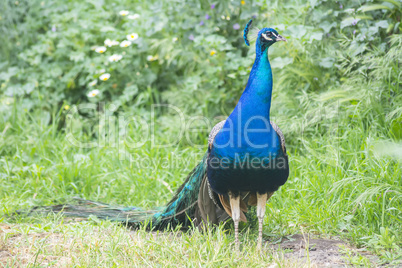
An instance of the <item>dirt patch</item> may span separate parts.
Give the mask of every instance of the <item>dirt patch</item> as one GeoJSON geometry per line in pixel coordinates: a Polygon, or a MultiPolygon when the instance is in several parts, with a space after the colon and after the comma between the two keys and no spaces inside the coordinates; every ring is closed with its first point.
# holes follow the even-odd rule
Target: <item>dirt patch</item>
{"type": "Polygon", "coordinates": [[[367,265],[377,267],[378,260],[376,256],[372,255],[367,252],[360,252],[355,248],[352,247],[345,242],[337,238],[325,239],[310,235],[295,234],[290,236],[285,237],[278,243],[271,247],[277,251],[283,251],[285,258],[289,258],[293,259],[297,262],[312,267],[329,267],[333,268],[348,267],[351,265],[367,265]],[[355,261],[357,255],[359,263],[352,263],[355,261]]]}
{"type": "Polygon", "coordinates": [[[70,260],[66,255],[60,252],[67,248],[68,244],[66,240],[61,234],[55,233],[44,233],[18,234],[14,233],[11,226],[0,224],[0,266],[5,267],[23,267],[29,265],[33,265],[39,261],[41,265],[55,267],[68,267],[70,260]],[[51,251],[55,254],[47,254],[48,251],[51,251]],[[65,246],[59,247],[64,244],[65,246]]]}

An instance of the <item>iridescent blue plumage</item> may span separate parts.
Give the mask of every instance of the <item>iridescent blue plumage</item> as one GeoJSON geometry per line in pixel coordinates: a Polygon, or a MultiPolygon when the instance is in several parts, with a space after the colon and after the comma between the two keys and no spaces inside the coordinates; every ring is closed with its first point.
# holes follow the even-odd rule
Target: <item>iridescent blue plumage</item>
{"type": "MultiPolygon", "coordinates": [[[[270,46],[278,41],[287,41],[272,28],[264,28],[258,32],[256,47],[256,58],[245,89],[237,105],[224,124],[222,128],[216,135],[213,142],[209,147],[209,153],[207,161],[207,176],[209,184],[213,192],[217,193],[225,211],[232,217],[235,227],[235,237],[236,247],[239,248],[238,229],[239,221],[245,221],[244,213],[247,209],[244,200],[249,197],[248,205],[257,205],[257,217],[259,221],[259,247],[262,243],[262,225],[267,201],[278,188],[286,182],[289,174],[288,160],[284,144],[284,140],[279,129],[276,125],[270,122],[270,112],[272,92],[272,72],[268,57],[268,50],[270,46]]],[[[244,31],[244,38],[247,45],[249,45],[247,36],[251,22],[250,20],[244,31]]]]}
{"type": "MultiPolygon", "coordinates": [[[[248,191],[272,192],[277,190],[279,186],[284,184],[288,175],[287,159],[281,147],[280,139],[270,122],[270,112],[272,92],[272,72],[268,57],[268,48],[279,39],[284,39],[273,28],[265,28],[259,31],[256,44],[256,58],[249,77],[247,85],[237,105],[226,121],[222,129],[216,136],[208,160],[207,172],[209,181],[213,190],[220,194],[227,194],[229,190],[233,192],[248,191]],[[263,169],[258,166],[240,170],[236,169],[242,163],[253,160],[260,163],[259,166],[276,163],[275,167],[263,169]],[[230,168],[219,167],[215,169],[210,162],[222,162],[224,158],[230,168]]],[[[249,26],[250,22],[246,27],[245,33],[249,26]]]]}
{"type": "Polygon", "coordinates": [[[163,210],[153,215],[152,220],[152,225],[158,229],[162,229],[168,226],[174,226],[178,224],[188,225],[190,224],[189,217],[194,218],[195,209],[197,204],[200,186],[205,175],[206,163],[206,154],[203,159],[193,170],[182,185],[176,192],[175,196],[173,198],[166,206],[163,210]]]}
{"type": "Polygon", "coordinates": [[[251,21],[250,19],[246,26],[243,32],[243,37],[247,46],[251,46],[250,45],[248,38],[248,34],[252,23],[252,19],[251,21]]]}

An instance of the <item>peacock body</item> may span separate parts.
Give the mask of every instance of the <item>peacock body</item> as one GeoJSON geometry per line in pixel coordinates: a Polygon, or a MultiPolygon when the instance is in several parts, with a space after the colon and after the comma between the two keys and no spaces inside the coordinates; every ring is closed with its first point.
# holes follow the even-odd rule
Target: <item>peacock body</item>
{"type": "MultiPolygon", "coordinates": [[[[259,220],[259,241],[262,241],[262,222],[265,212],[266,202],[275,191],[286,182],[289,174],[288,160],[286,152],[284,136],[278,126],[270,121],[270,111],[273,85],[272,72],[268,57],[268,50],[271,45],[279,41],[287,41],[271,28],[264,28],[258,31],[256,42],[256,58],[249,76],[247,85],[237,105],[227,119],[217,124],[212,130],[208,139],[208,149],[200,163],[193,169],[172,199],[162,210],[145,211],[135,207],[129,208],[112,207],[106,204],[81,199],[79,204],[35,208],[30,212],[56,212],[61,211],[66,215],[81,217],[95,216],[129,223],[135,226],[146,221],[154,229],[163,229],[180,225],[184,227],[192,225],[200,225],[208,223],[217,224],[226,220],[231,217],[235,224],[236,245],[238,245],[238,221],[247,221],[245,215],[249,206],[257,206],[257,216],[259,220]]],[[[250,20],[244,31],[245,43],[250,45],[247,37],[252,20],[250,20]]]]}

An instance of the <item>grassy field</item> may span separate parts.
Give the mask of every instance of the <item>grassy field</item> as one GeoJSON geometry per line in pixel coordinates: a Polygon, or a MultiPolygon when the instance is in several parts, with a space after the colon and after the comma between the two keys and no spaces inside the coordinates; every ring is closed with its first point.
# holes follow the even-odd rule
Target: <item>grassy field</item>
{"type": "MultiPolygon", "coordinates": [[[[191,266],[212,267],[226,266],[233,267],[292,267],[318,267],[308,263],[309,259],[301,260],[285,257],[286,250],[274,250],[270,247],[264,248],[261,252],[255,250],[256,242],[246,239],[242,243],[242,252],[234,251],[233,239],[221,228],[201,233],[197,230],[189,233],[171,232],[169,234],[151,233],[142,230],[133,232],[107,222],[99,222],[97,226],[92,222],[64,222],[53,219],[46,219],[30,225],[8,225],[4,235],[7,239],[2,239],[2,255],[0,255],[1,264],[6,267],[18,267],[22,266],[35,267],[53,266],[58,267],[145,267],[187,267],[191,266]]],[[[366,265],[368,267],[373,266],[369,259],[351,250],[346,245],[343,249],[346,263],[366,265]],[[347,254],[352,255],[349,259],[347,254]]],[[[245,233],[250,237],[257,238],[245,233]]]]}
{"type": "MultiPolygon", "coordinates": [[[[52,117],[57,119],[49,123],[40,111],[34,113],[25,111],[19,103],[15,103],[13,115],[7,121],[2,121],[1,157],[1,227],[9,226],[10,230],[1,233],[1,243],[3,250],[11,250],[12,254],[4,264],[10,265],[26,263],[20,258],[28,251],[31,257],[26,257],[31,266],[55,262],[68,265],[89,266],[96,263],[102,266],[117,265],[129,265],[130,261],[135,259],[137,263],[157,265],[176,263],[198,265],[254,265],[264,266],[275,261],[282,265],[288,261],[281,253],[267,249],[261,258],[255,251],[255,233],[247,229],[242,236],[244,247],[241,257],[233,254],[233,236],[223,229],[205,234],[198,232],[181,233],[159,236],[154,242],[145,231],[131,233],[118,226],[94,219],[88,222],[66,223],[61,217],[33,217],[17,216],[12,213],[19,209],[27,209],[36,205],[47,205],[68,202],[75,196],[117,205],[152,208],[164,205],[172,195],[172,191],[179,186],[185,176],[201,158],[205,149],[200,146],[190,146],[185,142],[163,148],[154,148],[149,141],[137,149],[128,148],[121,139],[105,139],[105,145],[92,148],[77,148],[66,137],[66,128],[58,129],[64,111],[55,111],[52,117]],[[21,239],[17,244],[11,242],[15,235],[21,239]],[[172,159],[171,164],[164,165],[162,159],[172,159]],[[179,258],[188,255],[188,260],[179,258]],[[22,246],[23,252],[17,250],[22,246]]],[[[301,139],[303,150],[297,146],[289,146],[291,174],[289,180],[273,197],[267,205],[267,215],[264,226],[265,238],[272,243],[288,235],[299,233],[308,233],[326,237],[336,236],[346,241],[352,246],[368,250],[380,256],[379,263],[396,263],[401,256],[401,181],[402,170],[400,163],[373,151],[371,133],[360,128],[348,127],[347,133],[339,134],[339,128],[330,135],[315,139],[301,139]]],[[[177,136],[175,117],[158,119],[161,131],[156,130],[156,142],[165,144],[177,136]]],[[[127,129],[131,141],[141,141],[145,132],[134,127],[127,129]]],[[[77,139],[96,141],[88,129],[74,134],[77,139]]],[[[358,262],[369,263],[363,256],[358,262]]]]}
{"type": "Polygon", "coordinates": [[[271,1],[269,5],[262,1],[222,1],[214,4],[207,1],[98,1],[3,1],[0,5],[0,35],[6,37],[0,51],[0,264],[5,267],[80,266],[166,266],[315,267],[329,262],[315,258],[328,252],[305,245],[302,260],[296,256],[301,252],[294,247],[276,248],[298,235],[300,243],[335,243],[337,258],[331,265],[372,267],[402,265],[402,105],[401,78],[402,46],[400,1],[271,1]],[[284,131],[290,163],[289,181],[275,193],[268,203],[264,227],[265,245],[262,252],[256,252],[256,230],[244,227],[241,236],[242,247],[240,255],[234,252],[234,237],[229,226],[220,226],[213,230],[191,230],[187,232],[150,233],[143,230],[133,231],[114,223],[97,219],[73,220],[54,215],[29,217],[14,212],[40,206],[68,203],[78,197],[121,206],[135,206],[149,209],[163,206],[204,154],[210,128],[230,113],[244,88],[254,57],[253,42],[249,50],[242,39],[242,27],[252,17],[258,27],[272,26],[290,41],[285,44],[275,44],[269,52],[273,69],[274,85],[271,118],[284,131]],[[106,52],[95,52],[109,38],[121,41],[134,31],[138,36],[129,47],[108,47],[106,52]],[[110,61],[113,53],[123,57],[118,63],[110,61]],[[99,79],[105,72],[111,75],[105,82],[99,79]],[[135,16],[120,15],[126,9],[135,16]]]}

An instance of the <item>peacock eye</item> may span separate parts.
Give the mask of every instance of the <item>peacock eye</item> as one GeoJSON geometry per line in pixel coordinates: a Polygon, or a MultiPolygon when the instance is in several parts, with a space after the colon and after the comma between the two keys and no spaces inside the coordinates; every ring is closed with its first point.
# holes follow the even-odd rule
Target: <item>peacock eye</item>
{"type": "Polygon", "coordinates": [[[268,37],[272,37],[272,32],[267,31],[266,34],[268,37]]]}

